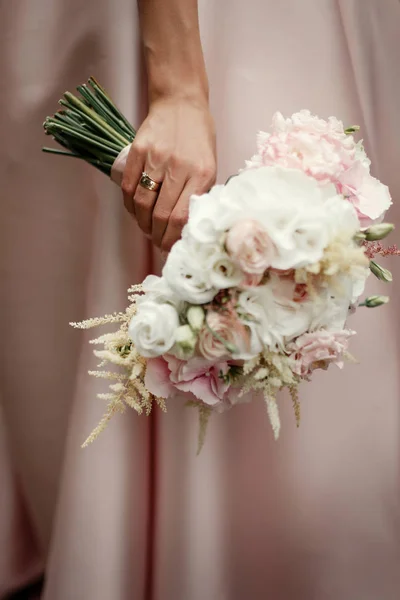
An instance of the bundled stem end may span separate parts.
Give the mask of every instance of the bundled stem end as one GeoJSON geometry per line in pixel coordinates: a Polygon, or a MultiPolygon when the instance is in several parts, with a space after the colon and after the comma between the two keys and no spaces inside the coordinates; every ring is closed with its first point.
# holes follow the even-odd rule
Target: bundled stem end
{"type": "Polygon", "coordinates": [[[52,116],[47,117],[43,124],[46,135],[51,135],[56,142],[64,148],[63,150],[44,147],[42,151],[72,157],[84,160],[109,176],[114,161],[123,148],[133,142],[136,132],[129,122],[117,107],[101,85],[96,81],[94,77],[90,77],[87,83],[77,87],[78,96],[66,91],[58,103],[63,107],[52,116]]]}

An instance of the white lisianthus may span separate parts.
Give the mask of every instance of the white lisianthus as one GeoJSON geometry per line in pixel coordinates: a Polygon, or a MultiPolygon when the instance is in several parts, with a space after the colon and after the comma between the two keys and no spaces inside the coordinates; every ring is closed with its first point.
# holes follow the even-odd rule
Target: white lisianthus
{"type": "Polygon", "coordinates": [[[159,356],[169,351],[175,343],[175,335],[179,325],[179,318],[176,310],[171,304],[161,304],[149,300],[138,305],[137,312],[131,320],[129,327],[129,335],[133,342],[139,354],[145,357],[154,357],[159,356]]]}
{"type": "Polygon", "coordinates": [[[218,291],[213,285],[210,280],[210,274],[205,263],[207,256],[202,256],[202,254],[196,252],[196,248],[189,243],[187,239],[182,239],[174,244],[164,266],[162,274],[167,283],[174,293],[183,300],[195,304],[203,304],[212,300],[218,291]]]}
{"type": "Polygon", "coordinates": [[[179,299],[169,286],[165,278],[153,275],[148,275],[142,283],[142,287],[145,294],[142,296],[138,296],[136,301],[137,305],[150,300],[159,303],[169,303],[177,307],[181,303],[179,299]]]}
{"type": "Polygon", "coordinates": [[[242,271],[234,262],[226,252],[217,252],[210,258],[209,263],[210,272],[209,275],[211,284],[218,289],[227,289],[239,285],[244,276],[242,271]]]}

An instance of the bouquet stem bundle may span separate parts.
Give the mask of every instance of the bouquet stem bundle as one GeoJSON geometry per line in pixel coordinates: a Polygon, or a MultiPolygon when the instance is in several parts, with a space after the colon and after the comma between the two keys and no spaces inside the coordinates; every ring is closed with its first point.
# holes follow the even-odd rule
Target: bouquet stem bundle
{"type": "Polygon", "coordinates": [[[46,134],[52,136],[55,141],[62,146],[65,150],[43,147],[45,152],[78,158],[86,161],[104,173],[110,176],[113,163],[123,148],[132,143],[136,135],[136,131],[117,107],[101,85],[91,76],[87,83],[77,86],[78,96],[66,91],[59,103],[63,108],[56,112],[53,116],[47,117],[43,125],[46,134]]]}

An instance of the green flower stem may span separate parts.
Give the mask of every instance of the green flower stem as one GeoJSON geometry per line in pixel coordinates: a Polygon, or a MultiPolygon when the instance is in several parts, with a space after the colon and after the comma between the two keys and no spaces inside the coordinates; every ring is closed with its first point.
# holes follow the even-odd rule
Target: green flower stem
{"type": "Polygon", "coordinates": [[[74,118],[81,126],[86,125],[91,129],[100,133],[103,138],[106,137],[111,140],[114,144],[118,144],[121,149],[130,143],[127,141],[122,141],[123,137],[116,131],[112,129],[112,133],[104,128],[95,118],[96,114],[92,109],[88,109],[88,112],[82,112],[69,102],[61,99],[59,103],[67,108],[70,118],[74,118]]]}
{"type": "Polygon", "coordinates": [[[64,93],[64,98],[68,101],[74,106],[82,113],[92,118],[99,125],[106,131],[113,136],[117,137],[125,146],[129,144],[129,140],[121,135],[117,132],[102,118],[98,115],[91,109],[85,105],[82,101],[77,98],[72,94],[68,92],[64,93]]]}
{"type": "MultiPolygon", "coordinates": [[[[77,89],[88,103],[95,111],[98,114],[116,131],[122,136],[126,136],[126,132],[121,128],[115,115],[102,100],[97,97],[88,87],[87,85],[77,86],[77,89]]],[[[129,139],[132,137],[128,131],[128,133],[129,139]]]]}
{"type": "Polygon", "coordinates": [[[51,127],[49,128],[50,134],[54,131],[60,130],[86,142],[89,146],[92,145],[100,149],[105,150],[109,154],[114,155],[116,158],[120,152],[118,150],[106,145],[93,139],[87,135],[82,134],[68,126],[64,124],[55,122],[51,123],[51,127]]]}
{"type": "Polygon", "coordinates": [[[121,132],[113,114],[100,102],[98,100],[96,97],[86,85],[76,87],[78,91],[91,109],[99,116],[116,132],[117,132],[124,137],[124,134],[121,132]]]}
{"type": "Polygon", "coordinates": [[[42,147],[42,151],[46,153],[56,154],[65,156],[69,156],[77,158],[81,158],[82,157],[77,154],[64,150],[57,149],[46,147],[42,147]]]}
{"type": "Polygon", "coordinates": [[[211,328],[207,322],[207,317],[205,320],[205,325],[208,330],[216,340],[220,342],[226,349],[229,353],[233,354],[238,352],[238,348],[235,345],[228,342],[221,336],[211,328]]]}
{"type": "MultiPolygon", "coordinates": [[[[69,128],[89,139],[99,142],[106,145],[111,148],[115,149],[119,153],[123,148],[122,144],[109,141],[78,125],[73,122],[71,124],[67,121],[62,116],[58,116],[57,120],[61,122],[69,128]]],[[[52,118],[48,122],[53,123],[52,118]]],[[[56,113],[55,118],[57,117],[56,113]]],[[[55,123],[58,125],[59,123],[55,123]]]]}
{"type": "Polygon", "coordinates": [[[43,147],[42,151],[46,153],[56,154],[75,158],[89,163],[110,177],[111,172],[112,164],[104,162],[100,160],[87,157],[70,152],[51,148],[43,147]]]}
{"type": "Polygon", "coordinates": [[[46,147],[42,147],[42,151],[46,153],[56,154],[81,159],[91,163],[92,164],[99,164],[110,169],[114,164],[105,160],[100,159],[96,159],[86,156],[85,156],[69,151],[57,149],[46,147]]]}
{"type": "Polygon", "coordinates": [[[115,114],[118,118],[124,124],[127,131],[131,135],[133,140],[136,135],[136,131],[129,122],[124,115],[113,102],[104,89],[95,79],[94,77],[90,77],[88,82],[92,87],[95,91],[115,114]]]}

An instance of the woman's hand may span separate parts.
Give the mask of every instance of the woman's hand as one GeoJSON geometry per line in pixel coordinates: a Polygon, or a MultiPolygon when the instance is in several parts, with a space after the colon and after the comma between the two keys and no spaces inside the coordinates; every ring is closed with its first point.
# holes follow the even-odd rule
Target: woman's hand
{"type": "Polygon", "coordinates": [[[209,111],[207,99],[201,96],[193,97],[170,96],[157,98],[151,103],[148,116],[140,128],[130,150],[123,176],[122,185],[125,206],[135,217],[141,229],[152,238],[155,245],[168,252],[172,246],[180,237],[182,229],[187,220],[189,199],[192,194],[200,194],[208,191],[215,182],[216,174],[216,153],[214,123],[209,111]],[[148,190],[139,184],[143,172],[147,173],[151,179],[162,185],[158,192],[148,190]]]}

